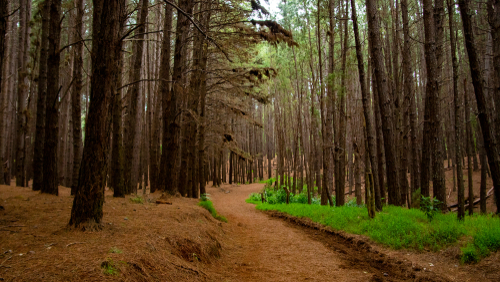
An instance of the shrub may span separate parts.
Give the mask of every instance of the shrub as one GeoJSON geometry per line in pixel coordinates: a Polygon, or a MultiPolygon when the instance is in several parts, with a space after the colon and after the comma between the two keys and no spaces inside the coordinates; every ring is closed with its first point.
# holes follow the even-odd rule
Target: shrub
{"type": "Polygon", "coordinates": [[[461,259],[462,263],[477,263],[480,259],[479,255],[476,249],[473,245],[474,244],[469,244],[465,247],[460,249],[462,250],[462,255],[461,259]]]}
{"type": "Polygon", "coordinates": [[[420,210],[422,210],[426,215],[430,222],[434,217],[439,211],[439,206],[441,202],[435,198],[431,199],[430,197],[424,197],[422,194],[420,204],[420,210]]]}

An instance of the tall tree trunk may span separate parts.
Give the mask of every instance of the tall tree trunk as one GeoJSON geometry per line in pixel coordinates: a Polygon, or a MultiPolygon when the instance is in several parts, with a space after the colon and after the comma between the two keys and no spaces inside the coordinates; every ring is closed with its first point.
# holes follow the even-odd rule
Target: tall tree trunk
{"type": "Polygon", "coordinates": [[[462,125],[463,122],[461,118],[462,114],[461,106],[462,102],[458,89],[458,64],[456,54],[456,46],[457,46],[454,29],[454,22],[453,18],[454,12],[453,0],[448,0],[448,10],[450,33],[450,39],[452,63],[453,87],[454,102],[455,108],[454,115],[455,121],[455,162],[457,174],[458,192],[458,213],[457,215],[459,220],[463,220],[465,215],[464,191],[462,163],[461,159],[462,145],[462,140],[461,140],[463,132],[462,125]]]}
{"type": "MultiPolygon", "coordinates": [[[[74,81],[74,87],[72,93],[72,104],[73,140],[73,161],[72,174],[71,193],[73,196],[78,185],[78,175],[80,166],[82,149],[81,151],[82,144],[81,117],[81,107],[82,85],[83,80],[82,76],[83,62],[83,42],[79,42],[74,47],[73,77],[74,81]]],[[[84,31],[83,26],[83,21],[84,11],[83,0],[76,0],[75,3],[76,8],[75,33],[73,37],[75,41],[79,41],[83,39],[83,35],[84,31]]]]}
{"type": "MultiPolygon", "coordinates": [[[[155,94],[153,93],[151,83],[148,86],[148,110],[147,125],[149,128],[149,145],[148,150],[149,156],[149,169],[148,173],[150,181],[150,193],[154,193],[158,188],[158,181],[157,183],[159,166],[158,160],[159,134],[160,127],[159,120],[160,116],[159,97],[158,92],[155,94]]],[[[150,64],[151,64],[150,54],[149,41],[147,41],[147,64],[148,68],[147,71],[149,81],[153,77],[151,73],[152,72],[150,64]]],[[[156,16],[159,17],[159,10],[156,16]]],[[[156,63],[152,66],[155,67],[156,63]]]]}
{"type": "MultiPolygon", "coordinates": [[[[346,126],[347,122],[346,101],[346,94],[347,96],[346,85],[347,66],[346,63],[347,55],[348,47],[347,49],[348,35],[348,20],[343,21],[344,34],[343,39],[342,55],[342,59],[341,90],[339,104],[339,132],[337,133],[339,136],[339,143],[337,153],[339,159],[338,166],[338,187],[335,188],[336,194],[336,206],[340,206],[344,205],[345,201],[345,189],[346,167],[346,126]]],[[[348,2],[346,2],[345,11],[345,18],[347,18],[348,12],[348,2]]]]}
{"type": "Polygon", "coordinates": [[[45,139],[44,147],[43,176],[43,180],[42,193],[58,195],[58,185],[57,152],[59,132],[58,124],[59,114],[59,105],[58,98],[62,88],[59,84],[59,74],[60,54],[59,49],[61,30],[60,20],[61,16],[61,0],[52,0],[50,7],[49,42],[47,74],[48,72],[47,81],[46,114],[45,139]]]}
{"type": "MultiPolygon", "coordinates": [[[[123,171],[124,158],[122,132],[123,132],[122,119],[123,106],[122,103],[123,98],[122,91],[119,87],[121,87],[122,81],[123,60],[123,56],[120,52],[116,58],[117,60],[116,64],[117,70],[114,74],[114,87],[116,90],[112,98],[112,117],[111,115],[112,123],[112,141],[111,164],[111,174],[110,176],[113,189],[113,197],[125,197],[126,191],[124,186],[123,171]]],[[[121,34],[123,31],[126,17],[125,10],[121,10],[122,14],[119,15],[119,30],[118,34],[121,34]]],[[[117,49],[122,49],[123,41],[119,41],[117,49]]]]}
{"type": "Polygon", "coordinates": [[[497,145],[496,140],[491,123],[490,113],[487,110],[487,100],[484,91],[484,78],[481,69],[479,59],[476,48],[470,11],[470,0],[459,0],[459,4],[463,25],[463,29],[466,47],[469,60],[469,64],[478,110],[478,116],[480,123],[483,136],[484,144],[488,158],[488,160],[494,185],[495,196],[497,209],[497,213],[500,213],[500,158],[497,145]]]}
{"type": "Polygon", "coordinates": [[[9,68],[8,60],[6,60],[7,40],[6,33],[7,35],[9,24],[8,26],[7,16],[9,11],[8,6],[8,1],[0,1],[0,184],[4,184],[3,165],[4,163],[3,152],[5,141],[5,136],[3,132],[3,128],[6,108],[5,104],[7,99],[7,93],[5,93],[6,87],[3,87],[8,84],[3,76],[5,68],[5,73],[6,75],[9,68]]]}
{"type": "Polygon", "coordinates": [[[136,134],[138,123],[139,84],[143,59],[145,25],[147,20],[149,0],[140,0],[138,5],[140,9],[138,13],[137,23],[138,27],[133,43],[132,68],[130,72],[129,80],[131,84],[129,87],[126,95],[128,100],[127,109],[126,123],[124,127],[124,140],[125,142],[124,159],[128,161],[124,161],[124,172],[123,174],[125,193],[131,193],[136,189],[137,185],[132,168],[135,163],[139,161],[137,158],[137,152],[141,148],[136,146],[136,134]]]}
{"type": "MultiPolygon", "coordinates": [[[[410,128],[412,151],[411,150],[412,157],[411,180],[412,182],[410,196],[417,190],[418,184],[417,179],[418,171],[416,143],[417,128],[416,127],[416,109],[414,85],[412,65],[412,55],[410,41],[410,29],[408,15],[408,5],[407,0],[402,0],[401,4],[402,10],[404,40],[404,51],[402,52],[403,60],[404,86],[405,94],[408,99],[409,114],[410,124],[410,128]]],[[[404,172],[404,177],[406,180],[406,172],[404,172]]],[[[403,154],[405,154],[407,150],[403,150],[403,154]]]]}
{"type": "Polygon", "coordinates": [[[43,183],[43,163],[44,153],[45,131],[46,100],[47,88],[47,74],[48,44],[50,12],[50,0],[45,0],[42,5],[41,14],[42,19],[41,36],[41,48],[39,61],[38,80],[37,109],[36,126],[34,148],[33,171],[33,190],[38,191],[42,189],[43,183]]]}
{"type": "MultiPolygon", "coordinates": [[[[207,123],[206,114],[206,109],[207,81],[206,71],[207,66],[208,54],[208,42],[205,40],[203,40],[202,51],[202,55],[200,63],[200,69],[204,71],[201,72],[200,86],[199,107],[200,110],[199,115],[201,122],[198,128],[198,168],[199,174],[198,178],[199,182],[199,191],[200,195],[206,194],[206,175],[205,171],[206,167],[205,162],[206,157],[205,154],[205,127],[207,123]]],[[[233,162],[236,163],[234,153],[233,155],[233,162]]],[[[233,163],[233,170],[236,174],[236,170],[233,163]]],[[[206,22],[207,24],[209,21],[209,17],[206,22]]],[[[234,177],[235,182],[237,177],[234,177]]]]}
{"type": "MultiPolygon", "coordinates": [[[[375,200],[375,205],[377,210],[381,211],[381,198],[379,182],[378,165],[376,155],[377,157],[375,134],[375,130],[374,130],[370,104],[370,96],[366,84],[363,55],[361,47],[361,39],[360,41],[356,10],[355,1],[351,0],[353,26],[356,48],[356,53],[358,65],[359,80],[361,88],[364,122],[366,129],[367,135],[368,149],[367,154],[371,163],[372,173],[374,180],[373,186],[374,184],[375,200]]],[[[358,179],[360,176],[360,163],[361,161],[359,152],[355,151],[355,167],[356,173],[355,177],[356,181],[356,197],[358,198],[358,202],[361,203],[361,190],[358,196],[358,179]]]]}
{"type": "MultiPolygon", "coordinates": [[[[327,95],[325,100],[324,95],[321,54],[322,54],[321,45],[321,36],[318,36],[318,50],[320,66],[320,83],[321,91],[320,91],[323,102],[322,124],[323,148],[323,187],[321,197],[321,204],[324,205],[331,201],[329,193],[333,187],[333,161],[332,163],[333,149],[333,85],[330,83],[327,84],[327,95]]],[[[333,55],[334,50],[333,37],[331,34],[330,39],[328,65],[328,71],[330,75],[334,70],[333,55]]],[[[333,28],[333,22],[334,4],[332,0],[329,1],[330,23],[330,31],[332,34],[333,28]]],[[[318,34],[320,34],[320,22],[318,16],[318,34]]],[[[298,180],[297,175],[294,174],[295,182],[298,180]]],[[[298,149],[294,153],[294,158],[298,153],[298,149]]],[[[318,9],[320,5],[320,0],[318,0],[318,9]]],[[[293,193],[295,193],[295,189],[293,189],[293,193]]]]}
{"type": "Polygon", "coordinates": [[[16,139],[16,160],[15,164],[16,186],[24,186],[24,175],[25,177],[24,159],[25,141],[24,134],[27,129],[26,108],[26,104],[28,84],[28,67],[29,37],[29,27],[31,4],[30,6],[31,1],[25,0],[20,0],[20,6],[19,11],[20,15],[18,35],[19,34],[17,64],[18,64],[17,85],[17,123],[16,132],[17,130],[16,139]]]}
{"type": "MultiPolygon", "coordinates": [[[[164,118],[168,122],[164,129],[164,135],[166,136],[165,151],[165,173],[164,177],[168,177],[169,181],[165,181],[165,185],[164,189],[169,193],[174,194],[177,190],[176,172],[177,164],[177,159],[179,147],[178,141],[179,131],[179,126],[176,121],[178,116],[178,112],[177,99],[180,99],[185,94],[184,75],[186,58],[184,52],[187,47],[186,41],[189,30],[189,20],[178,11],[178,17],[176,31],[173,72],[172,80],[173,84],[171,91],[168,91],[166,99],[167,105],[164,118]]],[[[179,1],[179,7],[188,14],[192,13],[194,1],[190,0],[179,1]]]]}
{"type": "Polygon", "coordinates": [[[437,56],[441,47],[436,45],[436,33],[435,20],[434,10],[432,4],[432,0],[424,0],[423,4],[424,10],[425,48],[425,58],[427,75],[426,96],[424,122],[424,133],[423,138],[424,142],[422,152],[421,173],[422,171],[421,180],[422,194],[429,197],[429,181],[428,168],[431,164],[431,154],[432,156],[432,167],[433,193],[436,198],[442,202],[441,209],[446,209],[446,193],[444,176],[442,151],[440,131],[439,112],[440,105],[439,94],[439,85],[440,69],[438,69],[438,60],[437,56]]]}
{"type": "MultiPolygon", "coordinates": [[[[158,179],[158,188],[164,190],[168,187],[173,190],[172,185],[168,183],[172,181],[172,169],[174,168],[174,164],[171,159],[167,159],[166,147],[171,138],[170,133],[168,132],[170,124],[169,119],[171,108],[176,106],[172,104],[171,92],[169,80],[170,80],[171,43],[170,30],[172,30],[172,21],[173,13],[171,5],[165,5],[165,17],[163,30],[166,31],[163,35],[159,77],[159,86],[158,95],[161,97],[162,109],[163,136],[162,136],[160,168],[158,179]]],[[[176,156],[171,154],[170,157],[176,156]]]]}
{"type": "Polygon", "coordinates": [[[382,119],[382,129],[383,133],[386,164],[387,181],[389,194],[389,204],[399,205],[400,201],[399,182],[396,154],[393,147],[394,143],[394,139],[393,112],[389,95],[389,91],[387,77],[384,70],[383,56],[382,55],[380,35],[380,20],[378,16],[377,9],[376,0],[366,0],[368,22],[369,26],[369,38],[371,42],[371,53],[374,59],[373,69],[375,73],[378,91],[378,99],[376,102],[380,108],[382,119]]]}
{"type": "Polygon", "coordinates": [[[90,97],[90,102],[86,126],[86,134],[78,185],[72,208],[69,225],[86,230],[100,229],[103,212],[102,208],[104,200],[105,177],[106,165],[109,142],[110,108],[115,90],[115,81],[118,59],[121,51],[119,42],[120,38],[119,18],[125,8],[125,0],[93,0],[93,21],[92,28],[93,32],[92,45],[92,63],[90,97]]]}
{"type": "Polygon", "coordinates": [[[487,8],[488,10],[488,21],[491,28],[491,35],[492,39],[491,42],[496,42],[493,46],[493,54],[494,78],[493,84],[494,86],[492,91],[495,103],[497,110],[494,116],[492,121],[495,120],[496,140],[500,140],[500,111],[498,110],[500,107],[500,44],[497,43],[500,42],[500,0],[488,0],[487,8]]]}

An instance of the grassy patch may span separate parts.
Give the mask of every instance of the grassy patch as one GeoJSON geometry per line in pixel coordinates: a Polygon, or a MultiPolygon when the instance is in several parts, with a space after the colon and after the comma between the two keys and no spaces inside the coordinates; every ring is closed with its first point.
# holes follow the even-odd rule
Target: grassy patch
{"type": "Polygon", "coordinates": [[[130,198],[130,201],[134,203],[141,204],[143,204],[144,203],[144,199],[142,197],[138,196],[132,198],[130,198]]]}
{"type": "Polygon", "coordinates": [[[109,259],[101,263],[101,268],[103,271],[105,275],[115,276],[119,274],[119,271],[114,262],[112,259],[109,259]]]}
{"type": "Polygon", "coordinates": [[[261,180],[257,183],[263,184],[266,184],[271,185],[275,180],[276,182],[276,178],[275,177],[271,177],[273,178],[270,178],[266,180],[261,180]]]}
{"type": "MultiPolygon", "coordinates": [[[[277,204],[286,203],[286,193],[284,189],[275,190],[269,186],[266,185],[263,191],[265,199],[266,199],[267,203],[272,204],[277,204]]],[[[294,203],[307,204],[308,202],[307,192],[305,188],[301,193],[295,193],[297,194],[290,193],[290,197],[289,202],[294,203]]],[[[261,203],[261,197],[262,197],[260,193],[252,193],[246,201],[247,203],[251,203],[256,204],[261,203]]],[[[311,200],[311,204],[316,205],[320,205],[320,198],[312,196],[311,200]]],[[[356,202],[355,199],[352,199],[345,204],[348,206],[356,206],[356,202]]],[[[335,196],[333,196],[333,202],[335,202],[335,196]]]]}
{"type": "Polygon", "coordinates": [[[213,203],[209,200],[204,200],[206,201],[201,201],[197,204],[200,206],[208,210],[214,218],[220,221],[228,223],[226,222],[228,222],[226,218],[223,216],[217,214],[217,212],[213,206],[213,203]]]}
{"type": "Polygon", "coordinates": [[[430,220],[423,210],[409,209],[387,205],[373,220],[369,219],[366,207],[360,207],[351,204],[340,207],[333,207],[317,205],[310,205],[293,202],[288,205],[281,203],[261,203],[259,194],[257,200],[257,195],[251,195],[247,202],[256,203],[259,210],[273,210],[283,212],[298,217],[306,217],[315,222],[354,234],[366,235],[374,241],[396,249],[407,249],[422,250],[427,249],[436,251],[459,242],[460,238],[469,243],[462,249],[462,262],[467,263],[476,262],[493,252],[500,249],[500,218],[489,215],[475,215],[471,217],[466,217],[463,222],[458,221],[455,213],[443,214],[438,213],[430,220]]]}

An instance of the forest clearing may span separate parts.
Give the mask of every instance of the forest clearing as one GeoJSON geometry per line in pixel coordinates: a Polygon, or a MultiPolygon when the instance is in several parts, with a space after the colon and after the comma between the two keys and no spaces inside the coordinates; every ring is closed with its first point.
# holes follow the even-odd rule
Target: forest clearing
{"type": "Polygon", "coordinates": [[[0,281],[302,281],[500,281],[500,43],[500,0],[6,0],[0,0],[0,281]]]}

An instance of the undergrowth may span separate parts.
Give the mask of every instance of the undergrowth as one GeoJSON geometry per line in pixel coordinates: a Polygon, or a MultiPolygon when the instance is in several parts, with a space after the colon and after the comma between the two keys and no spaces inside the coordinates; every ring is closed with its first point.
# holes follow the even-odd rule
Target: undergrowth
{"type": "Polygon", "coordinates": [[[144,203],[144,199],[141,197],[136,195],[135,197],[131,197],[130,200],[131,202],[139,204],[143,204],[144,203]]]}
{"type": "Polygon", "coordinates": [[[220,221],[228,223],[226,222],[228,222],[226,218],[223,216],[217,214],[217,212],[213,206],[213,204],[209,199],[207,195],[204,195],[198,204],[200,206],[208,210],[214,218],[220,221]]]}
{"type": "Polygon", "coordinates": [[[114,276],[119,274],[119,271],[115,263],[112,259],[109,259],[101,263],[101,267],[105,275],[107,275],[114,276]]]}
{"type": "Polygon", "coordinates": [[[302,195],[290,197],[290,204],[284,204],[283,193],[286,197],[286,192],[275,191],[273,195],[266,189],[268,203],[262,203],[260,194],[252,193],[246,202],[257,204],[256,208],[263,211],[272,210],[286,213],[298,217],[307,217],[313,221],[330,227],[336,230],[342,230],[354,234],[366,235],[374,241],[395,249],[401,249],[428,250],[437,251],[451,245],[459,243],[463,245],[461,259],[463,263],[473,263],[500,249],[500,218],[490,215],[475,215],[471,217],[466,217],[464,221],[458,221],[454,213],[445,214],[435,213],[430,218],[428,213],[418,209],[410,209],[393,206],[385,206],[382,211],[378,213],[374,219],[370,220],[365,206],[356,206],[355,202],[341,207],[322,206],[318,204],[307,205],[307,195],[304,202],[302,195]]]}
{"type": "MultiPolygon", "coordinates": [[[[268,185],[267,184],[264,190],[263,189],[264,196],[268,204],[277,204],[286,203],[286,193],[284,189],[275,190],[268,185]]],[[[303,189],[302,193],[295,193],[297,194],[290,193],[289,203],[293,203],[306,204],[308,203],[307,191],[303,189]]],[[[262,202],[262,197],[260,193],[252,193],[246,202],[251,203],[257,204],[262,202]]],[[[320,198],[312,196],[311,199],[311,205],[320,205],[320,198]]],[[[352,199],[345,204],[348,206],[356,206],[356,199],[352,199]]],[[[335,201],[335,196],[332,196],[334,203],[335,201]]]]}

